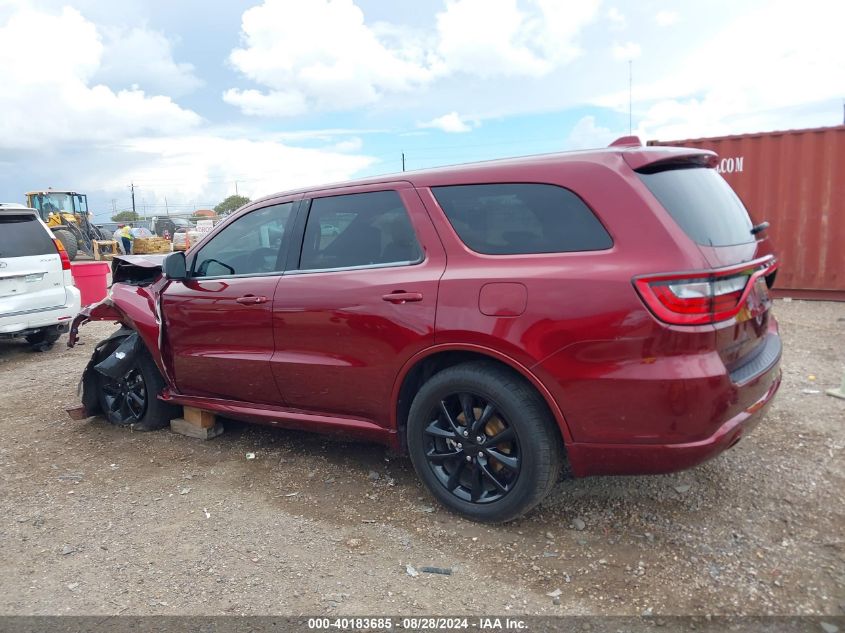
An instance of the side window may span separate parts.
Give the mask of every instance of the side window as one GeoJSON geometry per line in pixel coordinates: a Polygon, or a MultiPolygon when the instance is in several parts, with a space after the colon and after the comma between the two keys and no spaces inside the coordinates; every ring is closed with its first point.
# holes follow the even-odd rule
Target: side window
{"type": "Polygon", "coordinates": [[[344,195],[313,199],[305,229],[300,266],[301,270],[340,268],[394,263],[405,264],[421,260],[421,250],[406,210],[397,191],[382,191],[378,192],[344,195]]]}
{"type": "Polygon", "coordinates": [[[461,240],[471,249],[479,253],[496,255],[569,252],[607,249],[613,245],[611,237],[586,204],[572,191],[554,184],[488,184],[433,187],[432,192],[461,240]]]}
{"type": "Polygon", "coordinates": [[[293,203],[285,203],[264,208],[251,212],[235,221],[220,232],[201,248],[194,260],[192,277],[201,277],[263,274],[282,271],[285,258],[286,233],[289,229],[293,203]]]}

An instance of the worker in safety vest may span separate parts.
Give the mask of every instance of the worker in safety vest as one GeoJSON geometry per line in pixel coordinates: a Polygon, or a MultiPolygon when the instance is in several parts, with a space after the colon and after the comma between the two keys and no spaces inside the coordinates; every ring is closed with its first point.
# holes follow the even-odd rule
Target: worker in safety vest
{"type": "Polygon", "coordinates": [[[122,225],[119,229],[119,234],[121,238],[125,254],[130,254],[131,252],[132,241],[134,237],[129,226],[130,225],[122,225]]]}

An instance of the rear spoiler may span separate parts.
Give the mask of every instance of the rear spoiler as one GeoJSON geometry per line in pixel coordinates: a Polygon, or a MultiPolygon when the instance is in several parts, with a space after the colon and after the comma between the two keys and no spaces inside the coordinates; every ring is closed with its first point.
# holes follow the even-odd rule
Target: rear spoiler
{"type": "Polygon", "coordinates": [[[643,146],[639,138],[635,136],[626,136],[615,140],[609,147],[620,148],[623,159],[634,171],[658,171],[684,165],[698,165],[706,167],[716,167],[717,159],[716,153],[709,150],[681,147],[657,146],[643,146]]]}

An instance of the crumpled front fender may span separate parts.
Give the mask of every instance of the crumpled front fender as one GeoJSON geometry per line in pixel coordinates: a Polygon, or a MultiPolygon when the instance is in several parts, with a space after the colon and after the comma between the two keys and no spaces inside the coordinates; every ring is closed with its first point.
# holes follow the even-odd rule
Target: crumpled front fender
{"type": "Polygon", "coordinates": [[[137,333],[125,326],[112,333],[109,337],[98,343],[84,371],[78,386],[78,392],[82,405],[82,412],[75,411],[75,418],[82,419],[96,415],[102,412],[98,396],[98,386],[97,373],[107,373],[109,368],[105,366],[105,371],[99,371],[98,367],[109,360],[110,356],[106,356],[105,351],[111,347],[111,342],[117,339],[129,339],[133,336],[137,341],[137,333]]]}
{"type": "Polygon", "coordinates": [[[85,307],[73,320],[68,339],[68,347],[74,347],[79,341],[79,327],[91,321],[114,321],[137,332],[168,385],[172,385],[171,374],[162,356],[163,335],[159,299],[160,294],[167,283],[162,277],[151,284],[142,286],[125,283],[116,283],[111,287],[110,295],[97,304],[85,307]]]}

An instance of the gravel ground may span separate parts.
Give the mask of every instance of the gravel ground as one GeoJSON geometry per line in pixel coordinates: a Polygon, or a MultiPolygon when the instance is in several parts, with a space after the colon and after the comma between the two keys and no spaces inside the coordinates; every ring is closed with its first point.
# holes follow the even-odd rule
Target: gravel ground
{"type": "Polygon", "coordinates": [[[382,447],[227,422],[225,435],[206,443],[163,431],[146,435],[112,427],[100,418],[73,423],[63,410],[77,404],[75,386],[94,344],[113,330],[111,323],[93,323],[82,329],[85,345],[68,351],[63,342],[47,354],[31,353],[25,344],[0,340],[0,480],[0,614],[644,614],[845,614],[845,402],[824,395],[823,389],[838,385],[845,367],[845,303],[776,302],[785,343],[783,387],[767,417],[754,432],[726,454],[694,470],[666,476],[563,481],[549,500],[527,518],[501,527],[468,523],[437,506],[416,480],[408,459],[389,455],[382,447]],[[451,576],[422,572],[425,565],[452,569],[451,576]]]}

